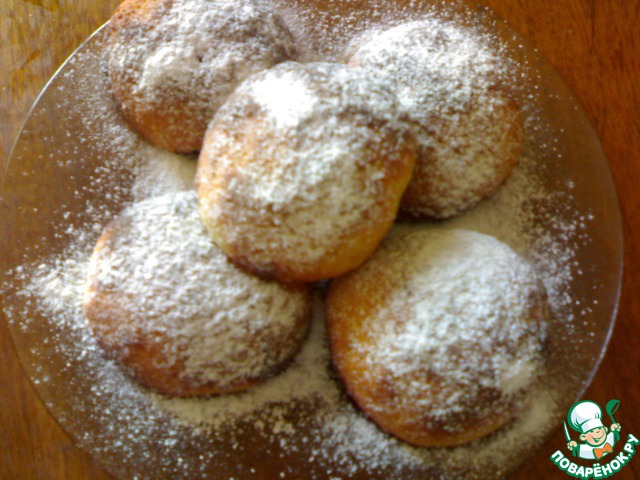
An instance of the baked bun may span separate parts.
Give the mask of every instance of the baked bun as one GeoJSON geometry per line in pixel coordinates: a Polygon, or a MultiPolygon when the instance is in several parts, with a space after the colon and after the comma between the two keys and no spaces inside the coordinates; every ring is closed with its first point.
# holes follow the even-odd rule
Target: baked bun
{"type": "Polygon", "coordinates": [[[106,46],[106,67],[114,96],[124,115],[147,140],[156,145],[174,152],[185,153],[199,151],[206,128],[215,112],[240,82],[250,75],[293,57],[295,50],[292,36],[282,19],[267,0],[127,0],[118,7],[109,24],[106,46]]]}
{"type": "Polygon", "coordinates": [[[449,20],[429,18],[423,20],[405,23],[376,34],[371,34],[349,59],[351,67],[359,67],[380,78],[394,89],[402,111],[411,119],[418,142],[418,153],[414,174],[401,203],[402,213],[411,217],[444,219],[454,216],[473,206],[497,189],[509,175],[519,156],[523,140],[523,117],[507,82],[508,63],[504,56],[490,47],[486,38],[468,28],[449,20]]]}
{"type": "Polygon", "coordinates": [[[165,394],[179,396],[218,394],[242,390],[282,370],[299,348],[306,334],[310,309],[309,291],[302,287],[285,286],[250,275],[235,267],[212,242],[199,216],[196,194],[192,191],[156,197],[133,205],[125,210],[107,226],[97,243],[91,260],[84,302],[84,310],[98,343],[113,357],[129,368],[141,383],[165,394]]]}
{"type": "Polygon", "coordinates": [[[415,141],[406,124],[397,118],[395,96],[364,73],[339,64],[320,63],[302,64],[287,62],[252,77],[242,84],[218,112],[208,130],[198,162],[197,183],[202,216],[215,241],[235,263],[263,276],[288,281],[313,281],[336,276],[356,267],[369,257],[393,223],[400,199],[409,180],[415,159],[415,141]]]}
{"type": "Polygon", "coordinates": [[[472,441],[501,427],[518,413],[544,367],[544,344],[548,308],[545,290],[531,266],[509,247],[492,237],[466,230],[424,230],[391,233],[371,259],[359,269],[333,281],[329,287],[326,308],[331,347],[335,366],[348,392],[362,410],[385,431],[416,446],[450,446],[472,441]]]}

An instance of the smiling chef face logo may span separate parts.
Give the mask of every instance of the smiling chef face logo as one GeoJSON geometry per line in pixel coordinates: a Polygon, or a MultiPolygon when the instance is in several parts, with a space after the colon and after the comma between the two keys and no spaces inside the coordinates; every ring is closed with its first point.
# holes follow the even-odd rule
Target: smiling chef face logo
{"type": "Polygon", "coordinates": [[[620,404],[620,400],[610,400],[605,406],[606,417],[603,416],[603,411],[598,404],[592,401],[585,400],[574,404],[569,411],[564,427],[567,448],[574,457],[585,460],[591,460],[595,462],[592,466],[582,466],[570,461],[559,449],[550,457],[559,468],[575,478],[588,479],[608,478],[629,462],[635,453],[635,447],[639,442],[637,438],[629,433],[627,441],[621,449],[615,447],[621,437],[622,426],[616,422],[613,416],[620,404]],[[572,438],[568,426],[578,434],[574,433],[578,440],[572,438]]]}
{"type": "Polygon", "coordinates": [[[565,435],[568,442],[567,448],[572,451],[573,455],[583,459],[594,459],[599,460],[604,456],[613,452],[613,448],[620,437],[621,425],[615,422],[613,415],[621,403],[617,400],[610,400],[606,406],[606,411],[612,421],[609,429],[603,424],[602,411],[597,403],[590,401],[582,401],[573,405],[567,416],[567,421],[572,429],[578,432],[581,445],[570,438],[565,422],[565,435]]]}

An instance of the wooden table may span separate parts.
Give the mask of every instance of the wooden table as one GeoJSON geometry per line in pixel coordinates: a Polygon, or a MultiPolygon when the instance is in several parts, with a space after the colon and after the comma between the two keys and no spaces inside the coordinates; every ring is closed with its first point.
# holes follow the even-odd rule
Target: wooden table
{"type": "MultiPolygon", "coordinates": [[[[605,359],[585,397],[601,404],[612,398],[621,399],[622,405],[617,417],[626,433],[640,434],[640,0],[486,0],[488,4],[515,29],[525,35],[556,67],[582,103],[600,138],[611,165],[620,200],[625,242],[625,264],[622,296],[616,327],[605,359]]],[[[119,0],[0,0],[0,64],[4,67],[0,80],[0,157],[5,163],[13,139],[37,94],[62,61],[98,26],[109,18],[119,0]]],[[[0,319],[0,480],[42,479],[65,480],[110,478],[84,453],[76,448],[46,411],[20,367],[3,319],[0,319]]],[[[566,442],[559,429],[548,443],[514,478],[518,479],[567,478],[549,460],[549,456],[566,442]]],[[[640,456],[613,478],[620,479],[640,478],[640,456]]]]}

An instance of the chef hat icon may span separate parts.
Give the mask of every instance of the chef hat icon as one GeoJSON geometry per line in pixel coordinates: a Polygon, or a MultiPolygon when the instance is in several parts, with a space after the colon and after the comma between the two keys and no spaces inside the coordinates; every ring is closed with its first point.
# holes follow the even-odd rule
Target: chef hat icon
{"type": "Polygon", "coordinates": [[[567,420],[570,426],[578,432],[584,434],[593,429],[604,426],[601,420],[602,416],[602,410],[595,402],[589,401],[582,401],[577,403],[572,407],[567,416],[567,420]]]}

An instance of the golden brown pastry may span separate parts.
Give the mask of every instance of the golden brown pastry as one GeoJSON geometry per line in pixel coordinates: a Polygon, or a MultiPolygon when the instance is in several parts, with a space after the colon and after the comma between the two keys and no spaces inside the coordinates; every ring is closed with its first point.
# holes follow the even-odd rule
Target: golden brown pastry
{"type": "Polygon", "coordinates": [[[472,441],[499,428],[515,416],[543,370],[545,333],[548,310],[546,292],[532,267],[509,247],[492,237],[471,231],[450,229],[434,230],[423,229],[415,231],[391,232],[371,259],[357,270],[331,282],[326,303],[327,320],[334,364],[348,392],[362,410],[385,431],[417,446],[450,446],[472,441]]]}
{"type": "Polygon", "coordinates": [[[84,310],[97,341],[109,354],[131,370],[139,382],[164,394],[179,396],[218,394],[243,390],[283,369],[299,349],[307,331],[310,309],[309,291],[303,287],[286,286],[250,275],[234,266],[212,242],[199,216],[196,193],[189,191],[152,198],[129,207],[107,226],[97,243],[90,265],[84,303],[84,310]]]}
{"type": "Polygon", "coordinates": [[[126,0],[117,9],[108,26],[108,37],[105,45],[106,67],[114,96],[124,115],[137,130],[151,143],[174,152],[187,153],[200,150],[206,128],[215,112],[240,82],[250,75],[291,58],[295,51],[291,34],[274,7],[267,0],[126,0]]]}
{"type": "Polygon", "coordinates": [[[506,57],[489,45],[491,40],[451,20],[429,17],[422,20],[404,23],[384,31],[368,35],[367,40],[349,58],[349,65],[364,69],[390,85],[398,97],[400,108],[411,120],[418,142],[418,153],[414,174],[401,203],[401,212],[409,217],[442,219],[457,215],[473,206],[496,190],[509,175],[519,157],[523,140],[523,118],[508,81],[511,67],[506,57]]]}
{"type": "Polygon", "coordinates": [[[339,64],[286,62],[252,77],[242,84],[218,112],[208,130],[198,162],[197,184],[203,218],[215,241],[235,263],[263,276],[288,281],[313,281],[336,276],[356,267],[369,257],[394,221],[400,199],[409,181],[415,157],[415,141],[406,124],[398,119],[395,98],[387,89],[363,73],[339,64]]]}

